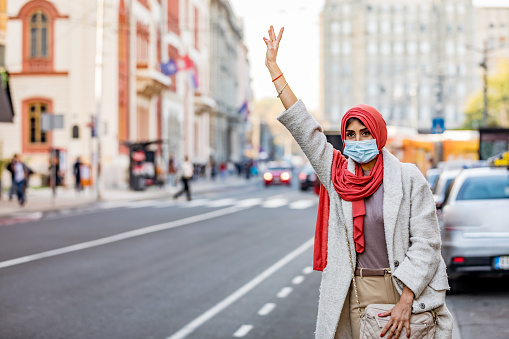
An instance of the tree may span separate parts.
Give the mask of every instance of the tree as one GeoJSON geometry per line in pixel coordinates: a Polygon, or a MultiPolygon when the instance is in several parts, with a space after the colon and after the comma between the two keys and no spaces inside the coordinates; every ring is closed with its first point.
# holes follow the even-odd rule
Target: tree
{"type": "MultiPolygon", "coordinates": [[[[509,127],[509,59],[498,64],[496,73],[488,77],[488,110],[487,121],[488,127],[509,127]]],[[[483,114],[483,108],[484,102],[482,89],[471,96],[465,110],[465,121],[463,127],[469,129],[477,129],[482,126],[483,114]]]]}

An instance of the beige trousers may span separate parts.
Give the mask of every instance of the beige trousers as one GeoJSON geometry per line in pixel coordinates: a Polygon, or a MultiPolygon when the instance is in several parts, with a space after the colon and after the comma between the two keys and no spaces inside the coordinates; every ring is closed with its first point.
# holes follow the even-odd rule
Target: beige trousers
{"type": "MultiPolygon", "coordinates": [[[[390,274],[386,274],[385,276],[376,276],[364,277],[356,276],[357,289],[361,311],[369,304],[395,304],[399,301],[400,296],[394,285],[390,274]]],[[[349,298],[350,312],[350,317],[353,339],[359,339],[360,335],[360,318],[357,300],[355,294],[353,282],[352,281],[347,298],[349,298]]],[[[339,331],[336,331],[335,339],[340,339],[338,335],[339,331]]]]}

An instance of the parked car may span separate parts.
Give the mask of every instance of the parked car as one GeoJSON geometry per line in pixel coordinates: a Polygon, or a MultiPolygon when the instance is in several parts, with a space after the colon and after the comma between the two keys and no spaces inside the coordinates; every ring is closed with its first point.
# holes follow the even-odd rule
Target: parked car
{"type": "Polygon", "coordinates": [[[264,183],[266,187],[275,184],[284,184],[290,186],[292,179],[292,169],[290,165],[282,163],[269,163],[266,171],[264,172],[263,177],[264,183]]]}
{"type": "Polygon", "coordinates": [[[464,169],[456,178],[438,215],[441,229],[442,243],[442,254],[447,266],[451,288],[457,290],[457,278],[463,275],[470,275],[493,274],[500,275],[509,274],[509,168],[485,167],[487,168],[464,169]]]}
{"type": "Polygon", "coordinates": [[[313,188],[317,179],[317,177],[314,170],[310,164],[308,162],[302,169],[299,174],[300,188],[300,190],[305,191],[306,191],[310,188],[313,188]]]}
{"type": "Polygon", "coordinates": [[[433,195],[437,208],[441,207],[444,201],[447,192],[453,181],[461,171],[461,169],[445,169],[441,172],[433,191],[433,195]]]}
{"type": "Polygon", "coordinates": [[[426,178],[431,189],[434,190],[434,188],[442,171],[441,169],[435,168],[430,168],[432,169],[428,169],[426,173],[426,178]]]}

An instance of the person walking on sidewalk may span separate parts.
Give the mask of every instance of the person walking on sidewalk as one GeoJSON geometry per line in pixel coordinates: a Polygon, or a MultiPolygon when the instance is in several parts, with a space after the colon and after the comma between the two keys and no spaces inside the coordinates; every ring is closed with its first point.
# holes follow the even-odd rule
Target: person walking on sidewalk
{"type": "Polygon", "coordinates": [[[187,200],[190,201],[191,199],[190,183],[189,183],[192,178],[194,174],[194,169],[192,164],[189,160],[189,156],[185,156],[185,161],[182,163],[181,168],[181,180],[183,184],[183,188],[172,197],[176,199],[182,194],[185,192],[187,197],[187,200]]]}
{"type": "Polygon", "coordinates": [[[81,181],[81,167],[82,163],[80,157],[77,157],[76,161],[73,166],[73,170],[75,178],[75,186],[76,192],[80,192],[84,189],[83,188],[81,181]]]}
{"type": "MultiPolygon", "coordinates": [[[[316,339],[360,338],[360,313],[368,304],[395,304],[390,310],[378,315],[386,319],[380,335],[385,338],[399,338],[404,327],[408,338],[411,334],[410,321],[411,314],[433,311],[436,321],[436,339],[450,339],[452,335],[453,319],[445,303],[446,292],[449,288],[445,263],[441,255],[441,239],[434,200],[426,179],[415,165],[402,163],[384,147],[387,140],[387,127],[382,115],[373,107],[363,104],[355,106],[344,113],[341,123],[341,134],[346,158],[328,142],[322,128],[292,91],[276,62],[276,58],[283,30],[276,36],[272,25],[269,30],[269,39],[263,38],[267,47],[265,63],[269,71],[279,99],[286,109],[277,119],[288,129],[309,160],[322,184],[321,188],[315,236],[313,269],[323,271],[316,328],[316,339]]],[[[307,48],[304,40],[302,47],[307,48]]]]}
{"type": "MultiPolygon", "coordinates": [[[[22,206],[25,204],[26,200],[25,192],[29,177],[33,172],[26,164],[21,161],[19,154],[15,154],[11,162],[7,167],[8,171],[10,171],[12,175],[12,185],[15,189],[18,197],[19,204],[22,206]]],[[[9,198],[12,199],[12,196],[9,198]]]]}

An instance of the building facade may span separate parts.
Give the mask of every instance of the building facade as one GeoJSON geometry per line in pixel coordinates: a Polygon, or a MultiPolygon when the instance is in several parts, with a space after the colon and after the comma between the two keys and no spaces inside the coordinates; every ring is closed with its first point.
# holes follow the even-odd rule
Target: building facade
{"type": "MultiPolygon", "coordinates": [[[[71,165],[79,155],[85,163],[92,164],[100,159],[101,184],[107,187],[125,187],[128,183],[130,160],[129,145],[153,143],[149,148],[155,153],[156,164],[166,171],[170,156],[180,162],[187,154],[193,162],[205,164],[215,152],[213,143],[227,131],[239,139],[226,138],[220,142],[220,154],[227,160],[232,157],[224,150],[231,151],[231,141],[242,141],[243,126],[232,128],[232,120],[224,119],[214,124],[219,112],[227,113],[226,117],[233,117],[240,100],[238,96],[239,82],[250,80],[236,78],[239,72],[245,74],[248,67],[246,55],[240,72],[237,59],[241,35],[237,34],[231,57],[235,59],[232,77],[227,78],[227,94],[213,93],[212,77],[218,75],[211,70],[215,62],[212,53],[210,28],[213,21],[210,16],[211,0],[124,0],[104,1],[104,25],[102,35],[97,25],[97,5],[101,1],[25,0],[9,1],[7,7],[6,68],[10,74],[10,83],[15,115],[13,124],[0,124],[0,135],[10,143],[3,143],[4,157],[20,152],[36,173],[44,174],[48,172],[50,148],[60,150],[62,168],[68,182],[72,182],[71,165]],[[41,124],[42,116],[47,113],[63,115],[63,128],[45,132],[41,124]],[[96,68],[96,58],[102,56],[101,68],[96,68]],[[220,106],[216,103],[218,98],[223,99],[220,106]],[[103,41],[102,46],[97,40],[99,35],[103,41]]],[[[247,82],[242,88],[251,88],[247,82]]],[[[234,18],[232,11],[228,16],[234,18]]]]}
{"type": "Polygon", "coordinates": [[[410,127],[429,132],[433,118],[444,118],[446,128],[460,128],[464,118],[463,109],[469,94],[479,87],[478,68],[479,57],[469,49],[477,43],[476,9],[470,0],[453,0],[408,2],[403,0],[373,1],[327,0],[322,15],[322,82],[324,119],[332,126],[338,127],[343,113],[355,104],[366,103],[378,108],[389,124],[410,127]]]}

